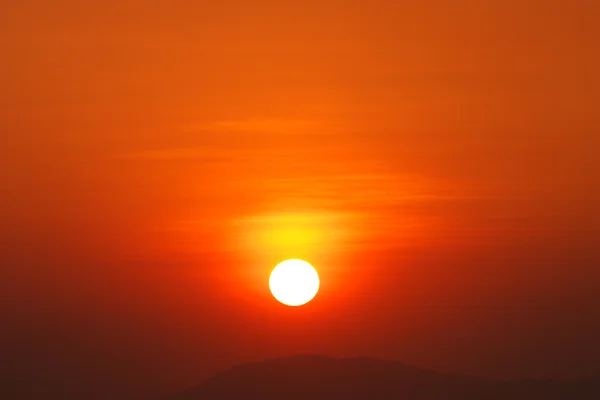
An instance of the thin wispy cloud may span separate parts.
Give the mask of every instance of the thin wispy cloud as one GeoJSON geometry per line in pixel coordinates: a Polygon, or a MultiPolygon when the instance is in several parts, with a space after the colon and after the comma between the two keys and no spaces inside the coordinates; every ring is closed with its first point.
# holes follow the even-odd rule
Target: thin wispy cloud
{"type": "Polygon", "coordinates": [[[182,131],[195,132],[233,132],[238,133],[242,132],[253,133],[266,133],[291,134],[327,133],[325,129],[329,129],[335,126],[331,121],[323,121],[312,119],[264,118],[251,118],[247,119],[220,120],[208,122],[194,123],[190,123],[182,126],[182,131]]]}

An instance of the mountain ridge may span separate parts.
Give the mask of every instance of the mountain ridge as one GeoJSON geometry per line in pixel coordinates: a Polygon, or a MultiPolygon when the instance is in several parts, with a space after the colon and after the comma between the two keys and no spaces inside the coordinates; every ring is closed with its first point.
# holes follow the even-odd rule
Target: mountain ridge
{"type": "Polygon", "coordinates": [[[600,398],[600,378],[574,381],[546,380],[528,378],[508,381],[493,380],[480,377],[441,373],[399,362],[382,360],[368,357],[336,358],[324,355],[313,354],[265,359],[259,362],[244,363],[218,373],[198,386],[163,399],[166,400],[261,399],[265,400],[286,399],[300,400],[341,399],[355,400],[362,399],[447,400],[473,400],[477,399],[504,400],[591,400],[600,398]]]}

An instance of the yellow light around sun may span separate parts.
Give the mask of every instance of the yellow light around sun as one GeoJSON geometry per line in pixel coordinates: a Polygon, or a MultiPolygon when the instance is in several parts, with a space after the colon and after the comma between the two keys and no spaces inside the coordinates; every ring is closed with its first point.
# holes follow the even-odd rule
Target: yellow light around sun
{"type": "Polygon", "coordinates": [[[289,306],[300,306],[306,304],[314,298],[319,290],[320,282],[318,274],[314,267],[305,261],[296,259],[291,259],[282,262],[275,267],[270,276],[269,283],[270,290],[275,298],[280,302],[289,306]]]}
{"type": "Polygon", "coordinates": [[[288,212],[286,213],[272,213],[260,214],[239,219],[236,224],[236,229],[239,233],[236,245],[236,251],[255,256],[260,256],[263,262],[269,262],[291,256],[298,257],[308,257],[312,259],[330,255],[333,249],[339,248],[341,238],[348,229],[349,223],[336,213],[316,212],[288,212]]]}

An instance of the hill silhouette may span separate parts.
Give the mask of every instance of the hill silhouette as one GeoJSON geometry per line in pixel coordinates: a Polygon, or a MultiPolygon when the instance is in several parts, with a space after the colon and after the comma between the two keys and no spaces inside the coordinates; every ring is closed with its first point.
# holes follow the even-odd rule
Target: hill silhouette
{"type": "Polygon", "coordinates": [[[278,399],[295,400],[348,399],[352,400],[363,399],[444,400],[539,400],[583,400],[600,399],[600,380],[570,381],[540,380],[494,381],[481,378],[444,374],[405,365],[401,363],[365,358],[338,359],[324,356],[295,356],[242,365],[218,374],[201,385],[185,392],[167,398],[166,400],[258,399],[265,400],[278,399]]]}

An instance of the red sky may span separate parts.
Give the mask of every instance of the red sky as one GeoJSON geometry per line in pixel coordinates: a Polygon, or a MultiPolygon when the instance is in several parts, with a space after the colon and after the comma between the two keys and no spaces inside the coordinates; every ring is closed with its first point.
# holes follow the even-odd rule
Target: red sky
{"type": "Polygon", "coordinates": [[[25,389],[83,393],[102,392],[131,396],[177,390],[238,362],[305,352],[344,356],[369,355],[452,371],[506,376],[600,374],[600,230],[600,165],[596,154],[600,148],[599,3],[591,0],[524,1],[426,0],[421,2],[308,0],[300,2],[250,1],[100,2],[26,0],[3,6],[0,21],[0,307],[5,376],[25,389]],[[322,290],[314,301],[302,309],[285,309],[268,294],[268,274],[278,261],[298,257],[311,261],[321,274],[322,290]]]}

